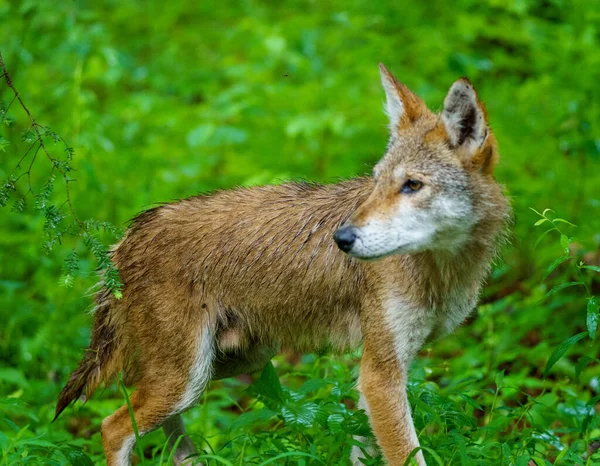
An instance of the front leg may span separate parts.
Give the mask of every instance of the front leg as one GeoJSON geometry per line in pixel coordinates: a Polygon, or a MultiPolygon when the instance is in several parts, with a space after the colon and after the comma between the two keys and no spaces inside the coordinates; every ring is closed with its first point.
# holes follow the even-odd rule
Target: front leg
{"type": "MultiPolygon", "coordinates": [[[[389,466],[402,466],[413,449],[419,446],[406,394],[407,376],[407,368],[402,368],[397,362],[395,357],[382,358],[365,343],[362,359],[359,382],[359,389],[365,401],[372,429],[389,466]]],[[[418,452],[416,456],[417,463],[422,466],[426,465],[422,453],[418,452]]],[[[355,464],[363,464],[355,460],[355,464]]],[[[356,459],[361,456],[357,454],[356,459]]]]}
{"type": "MultiPolygon", "coordinates": [[[[409,367],[414,357],[431,332],[433,319],[427,309],[410,304],[399,296],[394,296],[393,299],[381,299],[371,303],[363,321],[364,344],[359,381],[359,389],[364,400],[373,431],[385,458],[390,466],[402,466],[413,449],[419,446],[406,393],[409,367]]],[[[426,464],[422,453],[418,452],[415,458],[418,464],[422,466],[426,464]]]]}

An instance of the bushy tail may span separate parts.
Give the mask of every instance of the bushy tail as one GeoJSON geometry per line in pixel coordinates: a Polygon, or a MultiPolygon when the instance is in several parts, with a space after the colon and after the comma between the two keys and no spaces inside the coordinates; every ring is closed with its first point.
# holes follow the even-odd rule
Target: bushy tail
{"type": "Polygon", "coordinates": [[[77,368],[72,372],[66,385],[61,392],[58,399],[55,414],[54,421],[70,403],[77,399],[84,393],[89,397],[103,381],[110,380],[123,366],[123,356],[120,348],[114,320],[111,316],[111,304],[115,301],[107,290],[102,289],[97,298],[98,305],[95,312],[95,321],[90,345],[77,368]]]}

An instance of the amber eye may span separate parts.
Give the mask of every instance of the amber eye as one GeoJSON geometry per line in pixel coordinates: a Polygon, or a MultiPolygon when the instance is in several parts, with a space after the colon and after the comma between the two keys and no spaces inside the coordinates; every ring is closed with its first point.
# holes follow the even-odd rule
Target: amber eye
{"type": "Polygon", "coordinates": [[[413,193],[420,190],[422,188],[423,184],[422,182],[415,180],[408,179],[403,185],[400,191],[401,193],[408,194],[413,193]]]}

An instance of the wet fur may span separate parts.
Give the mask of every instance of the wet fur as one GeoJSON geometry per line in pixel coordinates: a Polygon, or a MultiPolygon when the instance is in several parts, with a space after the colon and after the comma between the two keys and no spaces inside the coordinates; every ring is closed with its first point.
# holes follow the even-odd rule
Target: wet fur
{"type": "MultiPolygon", "coordinates": [[[[417,442],[405,397],[406,376],[411,359],[425,340],[448,332],[460,324],[472,309],[510,219],[508,202],[490,173],[497,159],[494,137],[486,134],[485,144],[470,159],[455,151],[441,116],[433,115],[412,92],[400,107],[407,113],[394,121],[404,137],[392,137],[386,158],[375,169],[376,178],[364,177],[328,185],[296,183],[223,191],[191,198],[147,210],[134,219],[124,238],[110,253],[124,284],[122,299],[118,300],[103,288],[96,297],[97,308],[91,345],[60,395],[55,416],[83,393],[90,395],[102,382],[108,382],[122,370],[128,383],[138,385],[132,400],[142,434],[153,429],[192,405],[197,392],[189,393],[193,377],[221,378],[261,368],[280,346],[305,351],[329,348],[341,352],[365,343],[359,386],[367,401],[369,413],[378,442],[390,464],[401,464],[417,442]],[[346,222],[368,222],[374,212],[383,215],[393,202],[390,173],[401,162],[435,171],[432,176],[447,177],[460,170],[466,181],[459,189],[468,190],[475,222],[458,251],[429,250],[405,255],[392,255],[376,261],[360,261],[341,252],[331,239],[336,229],[346,222]],[[199,367],[198,357],[209,367],[199,367]]],[[[103,422],[103,440],[109,465],[126,463],[123,445],[131,440],[131,425],[123,408],[103,422]]],[[[466,118],[459,115],[456,141],[466,141],[471,135],[464,126],[464,119],[474,121],[469,107],[466,118]]],[[[198,382],[200,392],[207,381],[198,382]]]]}

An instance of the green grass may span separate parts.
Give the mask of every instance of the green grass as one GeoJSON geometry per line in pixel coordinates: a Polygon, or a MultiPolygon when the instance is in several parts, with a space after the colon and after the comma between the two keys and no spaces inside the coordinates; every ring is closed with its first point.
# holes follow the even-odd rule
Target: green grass
{"type": "MultiPolygon", "coordinates": [[[[103,464],[99,427],[102,419],[126,402],[123,388],[113,384],[51,423],[56,397],[89,341],[91,299],[87,290],[97,282],[96,267],[104,269],[118,294],[119,280],[104,254],[136,213],[157,203],[216,189],[301,178],[325,182],[368,172],[385,150],[386,132],[377,65],[380,61],[437,110],[452,81],[468,75],[485,103],[502,158],[495,175],[505,185],[515,211],[514,234],[494,269],[474,316],[453,334],[423,348],[412,368],[408,395],[428,465],[600,465],[600,371],[597,327],[600,298],[600,86],[600,5],[597,0],[444,1],[420,2],[317,2],[293,0],[285,3],[153,1],[141,2],[0,2],[0,50],[16,88],[38,124],[49,155],[37,150],[38,137],[21,107],[4,81],[0,82],[0,255],[0,464],[103,464]],[[78,223],[69,207],[61,170],[68,176],[70,197],[78,223]]],[[[338,356],[282,354],[253,382],[235,379],[211,383],[198,406],[183,415],[189,432],[208,465],[282,464],[295,465],[346,464],[355,433],[370,436],[366,415],[356,409],[359,353],[338,356]]],[[[146,466],[169,463],[172,456],[161,431],[144,436],[136,454],[146,466]]],[[[366,463],[382,464],[378,457],[366,463]]]]}
{"type": "MultiPolygon", "coordinates": [[[[591,343],[589,335],[595,328],[579,333],[580,321],[563,322],[566,333],[576,335],[559,344],[553,324],[548,322],[552,315],[586,300],[597,271],[583,268],[567,248],[561,251],[570,258],[552,269],[548,285],[530,283],[528,292],[516,292],[501,298],[486,296],[473,321],[450,336],[427,346],[412,367],[409,396],[422,445],[430,464],[522,465],[580,465],[591,465],[600,460],[596,444],[600,435],[600,417],[597,412],[599,367],[595,358],[599,345],[591,343]],[[554,290],[571,281],[574,274],[581,279],[580,294],[554,290]]],[[[354,387],[357,374],[359,353],[344,356],[306,355],[283,354],[249,385],[237,379],[213,382],[198,406],[184,415],[191,436],[202,452],[197,459],[213,464],[344,464],[354,443],[353,435],[371,436],[365,413],[356,409],[357,393],[354,387]]],[[[26,403],[20,400],[34,389],[18,370],[3,369],[0,377],[18,388],[1,402],[6,428],[0,435],[3,465],[27,460],[30,464],[93,464],[102,460],[99,430],[101,419],[128,400],[126,388],[111,387],[87,403],[68,410],[55,424],[48,424],[52,416],[52,397],[41,403],[26,403]]],[[[146,465],[167,464],[172,457],[161,431],[146,436],[137,448],[146,465]]],[[[45,381],[34,381],[39,390],[58,384],[45,381]]],[[[380,457],[366,461],[372,465],[382,464],[380,457]]],[[[501,275],[501,268],[496,268],[494,276],[501,275]]],[[[557,241],[565,234],[558,231],[557,241]]]]}

